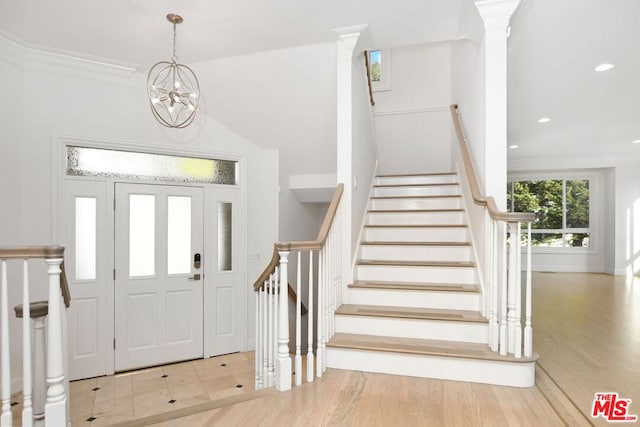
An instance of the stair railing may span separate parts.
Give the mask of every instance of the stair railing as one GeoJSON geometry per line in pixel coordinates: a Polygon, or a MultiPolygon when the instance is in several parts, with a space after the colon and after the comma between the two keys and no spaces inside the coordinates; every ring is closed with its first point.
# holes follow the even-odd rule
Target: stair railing
{"type": "MultiPolygon", "coordinates": [[[[44,421],[47,426],[63,426],[68,424],[69,418],[68,392],[67,339],[66,309],[70,303],[70,295],[64,272],[64,246],[31,246],[21,247],[0,248],[1,277],[0,306],[0,335],[1,349],[2,406],[0,418],[0,426],[14,426],[11,408],[11,360],[9,325],[9,299],[8,262],[22,260],[22,307],[16,307],[16,311],[22,319],[23,344],[22,359],[23,366],[22,385],[23,399],[22,426],[32,426],[39,408],[33,406],[38,400],[38,387],[44,387],[43,379],[38,379],[38,372],[42,372],[42,367],[38,365],[39,355],[36,353],[35,384],[36,390],[34,399],[32,380],[31,319],[43,317],[46,309],[47,323],[46,379],[46,401],[44,405],[44,421]],[[29,259],[42,259],[48,266],[48,302],[44,303],[31,303],[30,298],[29,259]]],[[[36,337],[36,351],[42,347],[37,344],[43,340],[36,337]]],[[[37,329],[43,327],[41,322],[35,325],[37,329]]]]}
{"type": "Polygon", "coordinates": [[[531,224],[535,217],[534,213],[522,213],[499,211],[493,197],[484,196],[480,191],[476,174],[461,124],[457,104],[452,104],[450,109],[458,141],[458,154],[459,174],[465,177],[462,188],[473,201],[474,205],[468,205],[472,229],[476,236],[483,236],[475,244],[485,242],[478,266],[484,282],[483,290],[484,296],[483,312],[489,321],[489,344],[492,350],[498,352],[502,355],[512,354],[517,358],[522,357],[524,345],[524,357],[532,357],[531,283],[531,224]],[[524,332],[522,328],[522,270],[521,247],[524,243],[526,247],[525,294],[524,300],[525,320],[524,332]],[[526,241],[522,241],[522,228],[526,224],[526,241]]]}
{"type": "Polygon", "coordinates": [[[326,370],[326,342],[333,336],[335,329],[334,312],[341,302],[341,275],[340,268],[342,256],[340,243],[341,227],[340,215],[337,215],[344,186],[338,184],[316,240],[308,241],[280,242],[275,244],[272,259],[254,284],[256,313],[255,389],[274,387],[282,392],[292,387],[292,374],[295,374],[295,385],[301,385],[303,377],[302,364],[302,286],[307,285],[308,302],[306,364],[306,382],[313,382],[315,365],[315,376],[321,377],[326,370]],[[290,322],[289,317],[289,260],[292,253],[298,257],[295,275],[295,316],[290,327],[295,328],[295,353],[293,367],[290,354],[289,341],[290,322]],[[308,262],[308,277],[302,278],[302,262],[308,262]]]}

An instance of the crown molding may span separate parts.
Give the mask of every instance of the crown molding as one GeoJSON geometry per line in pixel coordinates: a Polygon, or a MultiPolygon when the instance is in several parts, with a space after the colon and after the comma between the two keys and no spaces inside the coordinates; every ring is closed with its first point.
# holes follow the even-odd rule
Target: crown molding
{"type": "Polygon", "coordinates": [[[0,59],[18,66],[29,66],[59,69],[75,72],[86,73],[108,77],[124,79],[130,79],[136,72],[138,65],[113,61],[103,58],[94,57],[74,52],[60,50],[28,43],[8,33],[0,31],[0,59]]]}

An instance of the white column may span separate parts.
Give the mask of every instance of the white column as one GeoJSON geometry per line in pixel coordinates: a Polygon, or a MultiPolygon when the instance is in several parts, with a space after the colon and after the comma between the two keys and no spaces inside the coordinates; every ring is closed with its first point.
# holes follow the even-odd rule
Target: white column
{"type": "Polygon", "coordinates": [[[46,395],[45,378],[45,356],[46,352],[45,347],[45,317],[35,317],[33,321],[34,335],[34,353],[35,357],[34,364],[34,372],[33,409],[36,426],[44,424],[44,412],[46,395]]]}
{"type": "Polygon", "coordinates": [[[278,346],[277,357],[275,367],[275,373],[276,381],[275,386],[278,391],[285,391],[291,389],[292,362],[289,353],[289,326],[288,303],[288,257],[290,252],[279,250],[280,264],[279,302],[278,329],[278,346]]]}
{"type": "Polygon", "coordinates": [[[337,182],[345,184],[338,214],[342,219],[344,232],[340,243],[345,255],[342,260],[343,283],[349,283],[353,280],[352,264],[353,250],[351,238],[352,230],[352,187],[353,183],[352,132],[352,61],[354,53],[354,49],[362,31],[366,29],[366,24],[352,27],[342,28],[333,30],[338,33],[337,50],[337,182]]]}
{"type": "Polygon", "coordinates": [[[48,311],[47,368],[47,399],[45,407],[45,426],[60,426],[66,424],[66,396],[64,382],[63,341],[62,330],[62,309],[60,283],[61,270],[60,266],[63,260],[59,259],[45,259],[48,265],[49,285],[48,311]]]}
{"type": "Polygon", "coordinates": [[[485,31],[485,140],[484,166],[485,176],[484,182],[486,195],[494,197],[499,209],[506,210],[507,143],[507,28],[511,17],[521,0],[482,0],[474,2],[484,23],[485,31]]]}

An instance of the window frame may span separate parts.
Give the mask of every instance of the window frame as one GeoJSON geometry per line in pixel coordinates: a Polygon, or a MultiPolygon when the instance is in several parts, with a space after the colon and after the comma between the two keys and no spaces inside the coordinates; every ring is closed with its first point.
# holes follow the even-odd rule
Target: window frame
{"type": "Polygon", "coordinates": [[[371,67],[371,52],[380,51],[381,60],[380,81],[375,81],[371,80],[371,88],[373,92],[386,91],[391,90],[391,59],[392,61],[391,49],[372,49],[366,52],[369,56],[368,59],[371,67]]]}
{"type": "Polygon", "coordinates": [[[563,181],[563,195],[562,199],[563,207],[563,229],[531,229],[532,234],[539,233],[558,233],[563,235],[563,244],[565,241],[565,234],[578,233],[589,233],[589,247],[581,247],[569,246],[557,247],[531,246],[533,253],[586,254],[595,254],[599,253],[600,235],[600,214],[599,210],[601,194],[599,193],[600,185],[600,176],[595,172],[570,172],[548,171],[546,172],[527,172],[509,173],[507,179],[507,184],[511,184],[515,181],[528,181],[559,180],[563,181]],[[589,228],[567,228],[566,221],[566,181],[573,180],[589,180],[589,228]]]}

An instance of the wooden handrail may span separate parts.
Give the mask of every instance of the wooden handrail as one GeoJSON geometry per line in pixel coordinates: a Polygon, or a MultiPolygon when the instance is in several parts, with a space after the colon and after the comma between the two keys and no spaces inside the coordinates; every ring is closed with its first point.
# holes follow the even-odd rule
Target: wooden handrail
{"type": "Polygon", "coordinates": [[[508,222],[532,222],[535,218],[535,213],[530,213],[510,212],[502,211],[498,209],[494,198],[485,196],[480,192],[477,177],[462,128],[459,117],[457,104],[451,104],[450,109],[455,128],[461,154],[468,181],[470,186],[473,200],[475,204],[486,207],[492,219],[508,222]]]}
{"type": "Polygon", "coordinates": [[[373,98],[373,92],[372,88],[371,75],[369,57],[369,51],[365,49],[364,53],[366,70],[368,87],[369,94],[371,106],[375,106],[375,102],[373,98]]]}
{"type": "Polygon", "coordinates": [[[254,291],[258,291],[269,277],[270,274],[274,271],[280,260],[279,253],[280,250],[318,250],[322,248],[326,241],[331,225],[336,214],[339,203],[344,190],[344,184],[340,183],[337,186],[318,234],[316,240],[312,241],[279,242],[274,244],[274,249],[272,257],[270,261],[253,285],[254,291]]]}
{"type": "MultiPolygon", "coordinates": [[[[55,245],[51,246],[30,246],[8,247],[0,247],[0,259],[47,259],[64,258],[64,253],[65,247],[61,245],[55,245]]],[[[70,306],[71,298],[63,260],[61,267],[60,285],[64,303],[67,308],[70,306]]]]}

